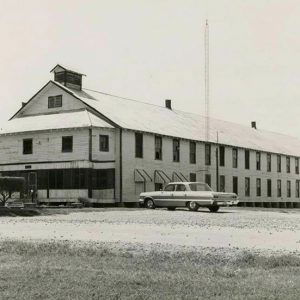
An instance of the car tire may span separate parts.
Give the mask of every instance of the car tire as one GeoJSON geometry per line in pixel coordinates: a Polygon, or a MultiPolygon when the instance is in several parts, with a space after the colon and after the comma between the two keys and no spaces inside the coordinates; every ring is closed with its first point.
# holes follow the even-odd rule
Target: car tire
{"type": "Polygon", "coordinates": [[[155,205],[153,200],[151,199],[147,199],[145,202],[145,207],[148,209],[155,209],[155,205]]]}
{"type": "Polygon", "coordinates": [[[220,207],[217,205],[213,205],[209,207],[210,212],[213,212],[214,213],[218,211],[220,207]]]}
{"type": "Polygon", "coordinates": [[[167,207],[167,210],[174,211],[176,208],[177,207],[167,207]]]}
{"type": "Polygon", "coordinates": [[[199,205],[195,202],[193,201],[187,202],[187,205],[186,205],[189,210],[192,211],[197,211],[199,209],[199,205]]]}

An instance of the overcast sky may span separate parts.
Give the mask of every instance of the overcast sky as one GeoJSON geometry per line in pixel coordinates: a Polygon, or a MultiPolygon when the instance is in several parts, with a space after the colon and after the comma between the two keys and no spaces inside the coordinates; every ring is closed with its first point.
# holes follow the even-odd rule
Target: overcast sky
{"type": "Polygon", "coordinates": [[[84,87],[162,105],[165,99],[172,99],[174,108],[195,113],[204,114],[204,31],[205,19],[209,19],[210,29],[210,47],[211,117],[222,119],[250,126],[251,120],[256,120],[259,128],[283,133],[300,137],[300,0],[111,0],[65,0],[57,1],[53,0],[33,1],[0,0],[1,8],[0,12],[1,62],[0,74],[1,94],[0,122],[6,120],[18,110],[22,101],[26,101],[53,76],[49,72],[56,63],[73,67],[88,75],[84,79],[84,87]]]}

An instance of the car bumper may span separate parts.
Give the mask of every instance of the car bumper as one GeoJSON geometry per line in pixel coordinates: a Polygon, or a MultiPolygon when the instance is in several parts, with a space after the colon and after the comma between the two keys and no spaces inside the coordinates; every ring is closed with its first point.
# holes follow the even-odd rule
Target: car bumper
{"type": "Polygon", "coordinates": [[[219,201],[214,201],[213,205],[222,206],[235,206],[240,202],[237,200],[233,200],[229,201],[225,200],[217,200],[219,201]]]}

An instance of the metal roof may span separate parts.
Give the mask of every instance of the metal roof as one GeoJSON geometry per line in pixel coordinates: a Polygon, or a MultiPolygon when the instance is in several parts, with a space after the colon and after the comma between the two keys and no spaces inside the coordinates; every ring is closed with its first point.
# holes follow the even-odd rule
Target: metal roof
{"type": "Polygon", "coordinates": [[[64,113],[60,113],[43,115],[30,116],[19,118],[15,118],[3,124],[0,129],[0,135],[17,133],[38,131],[47,130],[63,129],[78,128],[91,127],[89,126],[97,127],[112,128],[114,127],[103,120],[85,110],[80,111],[64,113]]]}

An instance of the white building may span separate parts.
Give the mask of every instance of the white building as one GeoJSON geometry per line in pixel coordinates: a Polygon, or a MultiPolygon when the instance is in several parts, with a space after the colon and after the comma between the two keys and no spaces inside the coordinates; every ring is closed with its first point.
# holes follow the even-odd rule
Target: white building
{"type": "Polygon", "coordinates": [[[123,98],[99,92],[85,90],[82,86],[82,74],[57,65],[54,69],[54,81],[50,81],[37,92],[0,130],[0,174],[11,176],[25,176],[28,189],[35,189],[40,202],[64,202],[73,201],[79,197],[91,198],[94,203],[125,203],[137,201],[139,192],[162,188],[165,183],[175,180],[207,181],[216,191],[217,187],[217,171],[219,180],[219,190],[238,193],[240,201],[252,205],[300,207],[300,182],[299,171],[300,139],[257,129],[255,124],[249,127],[215,119],[210,120],[210,141],[205,143],[205,118],[200,115],[174,110],[169,99],[164,107],[123,98]],[[219,168],[216,168],[216,151],[218,147],[219,168]]]}

